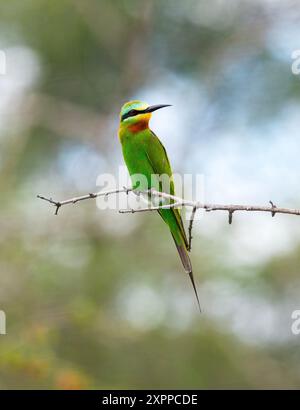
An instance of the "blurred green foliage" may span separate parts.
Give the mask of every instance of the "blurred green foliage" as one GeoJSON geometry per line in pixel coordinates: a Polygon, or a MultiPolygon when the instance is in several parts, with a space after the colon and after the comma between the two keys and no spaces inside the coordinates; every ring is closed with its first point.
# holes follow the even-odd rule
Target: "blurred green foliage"
{"type": "MultiPolygon", "coordinates": [[[[212,306],[222,303],[230,305],[232,298],[240,297],[236,309],[242,308],[247,299],[253,307],[253,323],[260,315],[255,307],[258,296],[278,309],[294,295],[299,296],[299,246],[250,266],[236,263],[234,255],[228,256],[228,241],[232,232],[224,220],[223,234],[210,237],[200,234],[204,219],[197,223],[200,233],[195,234],[192,256],[203,302],[204,314],[200,317],[187,279],[183,274],[169,233],[156,215],[120,215],[115,211],[99,211],[92,202],[62,209],[58,217],[52,215],[53,209],[35,199],[38,193],[64,198],[94,190],[96,177],[101,172],[114,172],[122,162],[117,134],[118,111],[124,101],[142,94],[167,73],[206,89],[207,107],[214,105],[221,126],[230,128],[238,120],[234,115],[242,101],[247,113],[246,126],[254,127],[277,115],[281,107],[299,99],[299,78],[286,74],[290,66],[274,56],[266,47],[267,30],[284,14],[288,26],[291,11],[288,5],[273,9],[267,2],[218,1],[140,0],[0,0],[0,46],[8,50],[8,56],[23,56],[19,67],[7,66],[14,73],[11,81],[17,86],[16,96],[6,102],[5,93],[12,93],[5,77],[0,78],[1,105],[0,156],[0,308],[7,314],[7,335],[0,337],[0,385],[2,389],[26,388],[73,389],[92,388],[254,388],[268,387],[295,388],[300,386],[299,355],[299,339],[290,332],[290,310],[283,314],[280,341],[247,340],[239,333],[231,316],[214,315],[212,306]],[[224,280],[235,284],[231,291],[218,302],[218,291],[224,280]],[[221,284],[210,300],[205,293],[210,282],[221,284]],[[264,91],[255,95],[255,80],[259,77],[264,91]],[[248,71],[242,75],[237,67],[238,63],[248,71]]],[[[187,156],[197,142],[192,120],[186,135],[187,156]]],[[[195,106],[196,120],[204,127],[209,123],[209,112],[201,118],[195,106]]],[[[181,172],[189,165],[183,160],[181,172]]],[[[181,98],[184,109],[187,96],[181,98]]],[[[163,100],[150,103],[169,103],[163,100]]]]}

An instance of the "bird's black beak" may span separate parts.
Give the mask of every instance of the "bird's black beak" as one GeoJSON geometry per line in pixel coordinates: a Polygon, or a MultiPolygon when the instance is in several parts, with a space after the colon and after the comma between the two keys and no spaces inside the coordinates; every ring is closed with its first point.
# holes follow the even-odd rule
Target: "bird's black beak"
{"type": "Polygon", "coordinates": [[[167,107],[172,105],[169,104],[157,104],[159,105],[154,105],[147,108],[144,112],[146,113],[150,113],[162,108],[167,107]]]}

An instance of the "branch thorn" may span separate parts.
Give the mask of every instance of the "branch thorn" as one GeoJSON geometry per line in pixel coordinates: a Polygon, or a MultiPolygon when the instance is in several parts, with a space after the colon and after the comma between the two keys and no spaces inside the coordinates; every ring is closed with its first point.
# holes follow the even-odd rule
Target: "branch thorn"
{"type": "MultiPolygon", "coordinates": [[[[269,203],[271,204],[272,209],[275,209],[276,208],[276,204],[275,206],[274,204],[270,199],[269,203]]],[[[276,213],[276,211],[272,211],[271,216],[274,217],[276,213]]]]}
{"type": "Polygon", "coordinates": [[[59,208],[61,207],[61,204],[62,203],[58,202],[54,205],[56,206],[55,215],[58,215],[59,208]]]}

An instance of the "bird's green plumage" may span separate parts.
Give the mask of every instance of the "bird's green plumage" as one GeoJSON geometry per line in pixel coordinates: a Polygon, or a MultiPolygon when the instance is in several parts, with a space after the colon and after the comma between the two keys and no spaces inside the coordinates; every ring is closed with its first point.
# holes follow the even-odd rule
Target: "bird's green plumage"
{"type": "MultiPolygon", "coordinates": [[[[153,188],[158,189],[165,192],[165,184],[162,190],[162,182],[159,177],[166,174],[169,178],[169,194],[175,195],[174,183],[172,177],[172,171],[168,157],[165,149],[158,137],[151,131],[148,125],[151,116],[151,112],[141,112],[149,109],[148,104],[137,101],[132,101],[124,105],[121,111],[120,120],[119,137],[121,142],[124,159],[132,179],[133,188],[143,191],[153,188]],[[139,174],[143,175],[142,183],[137,186],[135,176],[139,174]]],[[[186,272],[189,273],[198,299],[198,298],[192,275],[192,268],[188,253],[188,243],[180,213],[179,209],[160,209],[159,212],[161,216],[170,229],[172,235],[186,272]]]]}

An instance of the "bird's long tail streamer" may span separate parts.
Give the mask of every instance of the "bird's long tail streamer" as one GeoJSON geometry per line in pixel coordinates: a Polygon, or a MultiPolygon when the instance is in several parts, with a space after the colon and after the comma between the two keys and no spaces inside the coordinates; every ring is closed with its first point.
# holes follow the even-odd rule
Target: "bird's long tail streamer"
{"type": "Polygon", "coordinates": [[[180,257],[185,270],[189,275],[195,294],[200,312],[201,312],[201,308],[198,294],[193,274],[191,262],[185,245],[183,244],[178,244],[175,239],[174,235],[172,234],[175,243],[180,257]]]}

